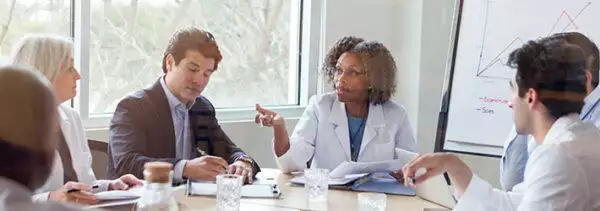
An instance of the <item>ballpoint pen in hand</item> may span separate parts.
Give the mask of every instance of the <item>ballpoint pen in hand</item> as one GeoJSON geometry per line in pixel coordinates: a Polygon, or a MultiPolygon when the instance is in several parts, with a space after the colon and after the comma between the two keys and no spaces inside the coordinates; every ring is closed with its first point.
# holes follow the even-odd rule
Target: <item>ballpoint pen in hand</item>
{"type": "MultiPolygon", "coordinates": [[[[196,149],[198,153],[199,157],[205,156],[208,155],[206,152],[199,147],[196,147],[196,149]]],[[[228,173],[230,171],[230,167],[228,166],[223,173],[228,173]]]]}
{"type": "MultiPolygon", "coordinates": [[[[71,193],[79,191],[82,191],[79,189],[75,188],[71,188],[67,190],[67,193],[71,193]]],[[[99,188],[99,185],[93,185],[92,188],[93,189],[99,188]]]]}

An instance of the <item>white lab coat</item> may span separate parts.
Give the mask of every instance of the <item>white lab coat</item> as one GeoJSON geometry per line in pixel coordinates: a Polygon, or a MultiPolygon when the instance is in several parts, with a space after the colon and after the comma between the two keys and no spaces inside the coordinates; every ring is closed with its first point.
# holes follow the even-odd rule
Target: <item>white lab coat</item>
{"type": "MultiPolygon", "coordinates": [[[[520,182],[512,188],[513,191],[517,191],[517,189],[522,188],[523,184],[522,180],[520,181],[515,181],[516,178],[520,178],[520,176],[515,178],[516,175],[519,174],[523,175],[522,171],[512,172],[511,171],[519,169],[519,167],[525,167],[525,162],[515,163],[511,163],[509,164],[505,163],[505,156],[512,156],[507,154],[508,146],[514,141],[518,138],[527,138],[527,152],[530,156],[532,152],[538,145],[533,136],[529,135],[517,135],[516,130],[514,124],[509,135],[503,146],[503,152],[501,161],[500,166],[500,180],[503,188],[507,189],[505,183],[513,183],[520,182]],[[508,177],[513,177],[511,178],[504,178],[505,176],[508,177]]],[[[591,123],[600,128],[600,87],[597,87],[589,94],[585,97],[584,101],[584,105],[579,116],[582,121],[591,123]]]]}
{"type": "Polygon", "coordinates": [[[515,192],[505,192],[491,187],[491,185],[474,175],[466,190],[457,203],[454,210],[531,210],[550,211],[554,210],[585,211],[600,211],[600,179],[597,179],[600,171],[600,130],[590,122],[582,123],[576,113],[559,118],[548,132],[542,144],[535,148],[531,154],[526,165],[525,176],[522,188],[515,192]]]}
{"type": "MultiPolygon", "coordinates": [[[[108,189],[109,181],[103,180],[96,180],[96,178],[92,168],[92,156],[89,148],[82,121],[79,114],[72,108],[61,104],[58,108],[58,112],[60,119],[60,128],[62,131],[70,151],[73,163],[73,167],[80,183],[91,184],[96,184],[100,187],[93,192],[105,191],[108,189]]],[[[44,201],[48,199],[48,193],[58,189],[64,185],[67,181],[63,181],[64,176],[64,172],[61,159],[58,152],[56,152],[53,168],[50,176],[44,185],[36,191],[36,193],[33,197],[34,201],[44,201]]]]}
{"type": "MultiPolygon", "coordinates": [[[[307,163],[312,157],[311,167],[322,168],[332,170],[344,161],[351,161],[349,131],[345,105],[338,100],[334,92],[311,97],[306,109],[297,124],[290,138],[290,150],[277,159],[278,164],[283,172],[300,171],[306,168],[307,163]]],[[[379,161],[396,159],[395,148],[413,151],[415,140],[412,129],[409,123],[407,114],[402,106],[392,101],[388,101],[378,105],[370,104],[362,141],[357,161],[360,162],[379,161]]]]}

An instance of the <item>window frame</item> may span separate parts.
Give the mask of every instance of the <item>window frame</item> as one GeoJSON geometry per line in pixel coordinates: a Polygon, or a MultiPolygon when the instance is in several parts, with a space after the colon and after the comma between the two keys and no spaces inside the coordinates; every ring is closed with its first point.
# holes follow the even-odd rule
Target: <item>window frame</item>
{"type": "MultiPolygon", "coordinates": [[[[320,63],[325,49],[323,45],[325,0],[293,0],[293,4],[299,5],[292,10],[291,22],[298,22],[299,24],[290,24],[290,34],[297,35],[297,39],[291,39],[291,46],[298,46],[298,49],[290,49],[290,67],[296,66],[298,75],[290,74],[289,79],[291,84],[298,88],[289,91],[288,96],[294,96],[296,104],[291,105],[271,106],[266,107],[279,113],[287,119],[300,118],[311,96],[323,92],[324,88],[323,78],[320,73],[320,63]]],[[[91,21],[91,0],[72,0],[72,33],[74,40],[75,65],[80,72],[81,77],[78,88],[78,95],[72,102],[72,106],[78,110],[80,114],[86,129],[107,128],[113,114],[90,114],[89,107],[90,55],[91,21]]],[[[253,106],[236,108],[220,108],[215,104],[217,118],[221,123],[247,121],[253,121],[256,112],[253,106]]]]}

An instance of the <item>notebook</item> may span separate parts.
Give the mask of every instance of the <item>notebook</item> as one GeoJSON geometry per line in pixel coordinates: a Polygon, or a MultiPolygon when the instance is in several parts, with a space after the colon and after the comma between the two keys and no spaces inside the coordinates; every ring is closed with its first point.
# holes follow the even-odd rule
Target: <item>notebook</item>
{"type": "MultiPolygon", "coordinates": [[[[257,184],[259,185],[251,184],[247,185],[243,185],[241,189],[241,198],[280,198],[281,194],[280,190],[276,184],[257,184]]],[[[216,196],[217,192],[217,184],[213,183],[188,181],[188,195],[193,196],[216,196]]]]}

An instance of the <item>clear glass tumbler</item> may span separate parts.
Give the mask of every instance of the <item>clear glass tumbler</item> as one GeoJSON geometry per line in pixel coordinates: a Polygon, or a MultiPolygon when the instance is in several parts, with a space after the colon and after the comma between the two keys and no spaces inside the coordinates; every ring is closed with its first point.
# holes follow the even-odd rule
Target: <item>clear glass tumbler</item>
{"type": "Polygon", "coordinates": [[[238,175],[227,174],[217,175],[216,181],[217,185],[217,209],[220,211],[238,211],[240,206],[241,190],[242,184],[243,184],[242,180],[242,176],[238,175]]]}
{"type": "Polygon", "coordinates": [[[307,195],[309,201],[327,201],[328,190],[329,170],[327,169],[311,168],[309,169],[305,169],[304,174],[306,179],[305,188],[307,195]]]}

